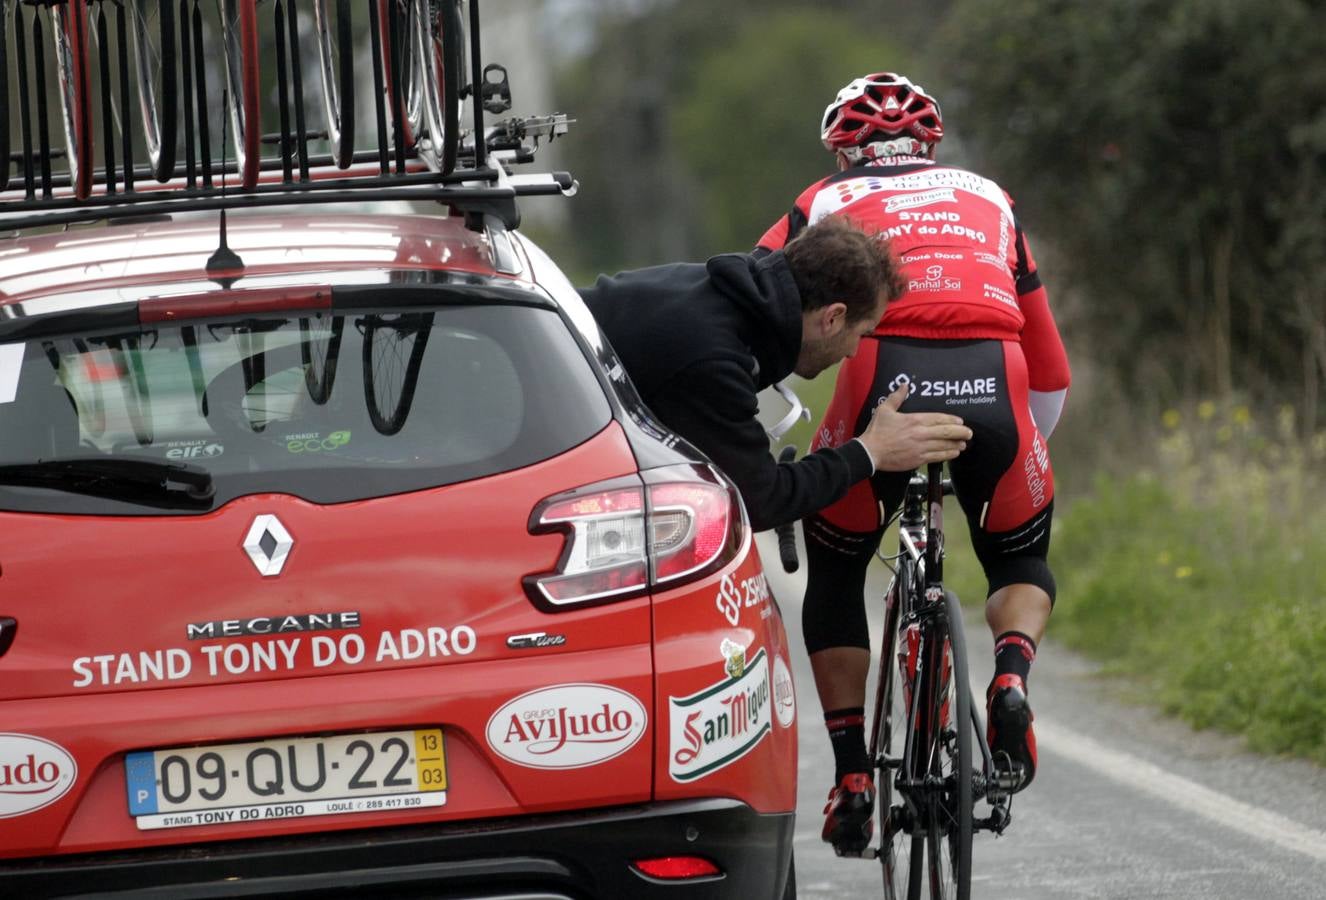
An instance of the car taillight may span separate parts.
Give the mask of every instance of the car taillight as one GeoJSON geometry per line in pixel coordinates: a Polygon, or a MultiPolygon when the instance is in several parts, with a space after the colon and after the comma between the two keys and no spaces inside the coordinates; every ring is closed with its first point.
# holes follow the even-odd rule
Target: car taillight
{"type": "Polygon", "coordinates": [[[654,586],[673,586],[708,574],[734,558],[744,538],[745,525],[734,491],[706,465],[679,465],[644,471],[639,478],[631,476],[591,485],[545,499],[534,511],[529,526],[532,534],[562,531],[567,539],[555,570],[525,577],[526,590],[534,602],[559,608],[624,599],[642,594],[654,586]]]}

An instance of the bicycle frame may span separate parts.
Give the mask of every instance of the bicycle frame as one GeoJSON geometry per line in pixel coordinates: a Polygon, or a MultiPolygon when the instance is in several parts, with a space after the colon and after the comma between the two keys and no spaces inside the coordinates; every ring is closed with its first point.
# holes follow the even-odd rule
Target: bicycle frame
{"type": "Polygon", "coordinates": [[[953,489],[942,477],[942,464],[931,464],[926,475],[914,475],[907,488],[898,520],[899,547],[894,578],[886,594],[886,611],[870,749],[871,756],[880,772],[880,859],[885,871],[886,897],[901,896],[902,855],[892,841],[911,839],[906,896],[919,896],[923,856],[928,856],[932,898],[944,896],[945,864],[954,869],[958,898],[968,897],[970,874],[970,833],[981,828],[1001,832],[1009,822],[1008,793],[996,780],[981,718],[969,688],[961,617],[955,596],[943,589],[944,540],[943,499],[953,489]],[[993,807],[990,816],[977,820],[973,806],[983,796],[993,807]],[[903,726],[901,754],[892,756],[898,725],[903,726]],[[900,692],[906,707],[896,711],[891,699],[900,692]],[[947,850],[956,860],[941,860],[947,850]]]}

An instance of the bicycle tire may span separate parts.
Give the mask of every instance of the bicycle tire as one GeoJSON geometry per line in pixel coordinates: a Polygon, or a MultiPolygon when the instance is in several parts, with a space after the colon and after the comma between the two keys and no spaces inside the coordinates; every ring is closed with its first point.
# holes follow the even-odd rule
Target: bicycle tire
{"type": "Polygon", "coordinates": [[[414,11],[411,21],[413,28],[413,49],[422,95],[423,126],[428,138],[427,149],[420,154],[430,166],[445,175],[454,170],[459,146],[459,89],[462,78],[461,65],[464,23],[458,0],[411,0],[414,11]]]}
{"type": "Polygon", "coordinates": [[[352,165],[355,139],[355,90],[353,60],[354,43],[349,0],[335,0],[334,38],[327,7],[328,0],[314,0],[313,6],[322,81],[326,127],[333,160],[338,168],[345,169],[352,165]]]}
{"type": "Polygon", "coordinates": [[[256,0],[221,0],[225,83],[229,94],[230,118],[237,166],[243,188],[248,191],[256,185],[260,166],[259,143],[261,128],[259,112],[259,72],[256,0]]]}
{"type": "Polygon", "coordinates": [[[340,345],[342,341],[344,318],[336,315],[332,320],[330,333],[322,343],[323,352],[315,356],[310,339],[312,328],[308,318],[300,318],[299,323],[301,338],[300,350],[302,362],[305,368],[305,382],[310,398],[315,405],[324,405],[330,397],[336,376],[340,345]]]}
{"type": "Polygon", "coordinates": [[[86,0],[66,0],[52,15],[52,32],[71,186],[77,199],[86,199],[90,194],[93,181],[91,104],[87,44],[88,22],[86,0]]]}
{"type": "Polygon", "coordinates": [[[166,183],[174,176],[176,152],[178,114],[176,36],[174,0],[130,0],[130,13],[138,94],[145,142],[154,177],[158,182],[166,183]],[[157,11],[155,28],[150,27],[153,9],[157,11]]]}
{"type": "Polygon", "coordinates": [[[382,60],[383,87],[388,129],[392,127],[399,106],[400,122],[402,133],[400,138],[406,148],[414,146],[422,125],[422,89],[419,84],[420,72],[415,63],[416,54],[412,50],[414,29],[413,18],[415,7],[414,0],[378,0],[376,7],[380,27],[382,60]],[[401,91],[398,99],[395,81],[392,76],[393,68],[398,68],[401,91]],[[399,25],[394,31],[391,27],[392,19],[390,9],[395,6],[399,25]]]}
{"type": "Polygon", "coordinates": [[[971,697],[965,640],[959,603],[952,591],[944,591],[945,623],[935,629],[936,644],[941,650],[941,668],[948,671],[948,679],[936,698],[934,713],[949,723],[940,742],[935,748],[931,773],[944,779],[946,787],[942,795],[931,799],[935,805],[929,818],[926,840],[931,900],[969,900],[970,894],[974,807],[972,761],[973,728],[970,710],[971,697]],[[951,704],[945,717],[942,711],[944,704],[951,704]]]}
{"type": "MultiPolygon", "coordinates": [[[[388,366],[385,360],[380,367],[374,357],[374,348],[378,346],[376,338],[379,331],[396,333],[398,345],[406,329],[399,324],[378,322],[364,326],[362,357],[365,397],[370,420],[380,435],[391,436],[401,432],[408,417],[417,384],[423,356],[432,328],[430,315],[409,317],[421,319],[419,327],[410,329],[413,333],[409,357],[404,368],[404,373],[389,414],[384,414],[383,407],[379,402],[379,387],[386,387],[388,393],[392,391],[393,381],[390,377],[384,386],[379,377],[387,372],[388,366]]],[[[397,351],[388,359],[401,360],[397,351]]]]}
{"type": "Polygon", "coordinates": [[[912,900],[919,896],[922,839],[911,834],[910,824],[903,815],[895,818],[894,804],[903,799],[894,786],[895,772],[885,759],[902,757],[902,747],[894,748],[895,739],[902,737],[904,744],[908,717],[898,663],[904,595],[914,571],[909,563],[903,561],[887,593],[885,623],[881,645],[874,710],[870,755],[876,767],[877,815],[881,843],[877,857],[881,865],[885,900],[912,900]]]}
{"type": "MultiPolygon", "coordinates": [[[[9,24],[8,7],[5,3],[0,9],[0,95],[10,99],[9,86],[8,31],[9,24]]],[[[10,152],[10,114],[0,116],[0,191],[8,190],[12,167],[10,152]]]]}

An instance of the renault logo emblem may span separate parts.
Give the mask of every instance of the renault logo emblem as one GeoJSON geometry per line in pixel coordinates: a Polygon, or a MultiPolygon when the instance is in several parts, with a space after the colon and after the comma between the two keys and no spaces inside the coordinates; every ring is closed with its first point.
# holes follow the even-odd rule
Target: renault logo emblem
{"type": "Polygon", "coordinates": [[[293,540],[288,531],[276,516],[271,514],[258,515],[252,524],[242,545],[248,556],[263,577],[280,575],[293,544],[293,540]]]}

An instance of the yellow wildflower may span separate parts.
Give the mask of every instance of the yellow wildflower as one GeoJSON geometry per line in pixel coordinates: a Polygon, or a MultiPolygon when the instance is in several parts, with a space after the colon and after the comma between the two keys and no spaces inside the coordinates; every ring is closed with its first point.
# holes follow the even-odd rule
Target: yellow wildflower
{"type": "Polygon", "coordinates": [[[1181,420],[1181,415],[1176,409],[1167,409],[1162,416],[1162,423],[1168,429],[1173,430],[1179,427],[1181,420]]]}
{"type": "Polygon", "coordinates": [[[1193,569],[1189,566],[1181,566],[1176,568],[1174,574],[1177,579],[1185,579],[1189,577],[1193,574],[1193,569]]]}
{"type": "Polygon", "coordinates": [[[1199,417],[1203,420],[1210,420],[1214,415],[1216,410],[1216,406],[1214,402],[1209,400],[1204,400],[1198,404],[1197,411],[1199,417]]]}

